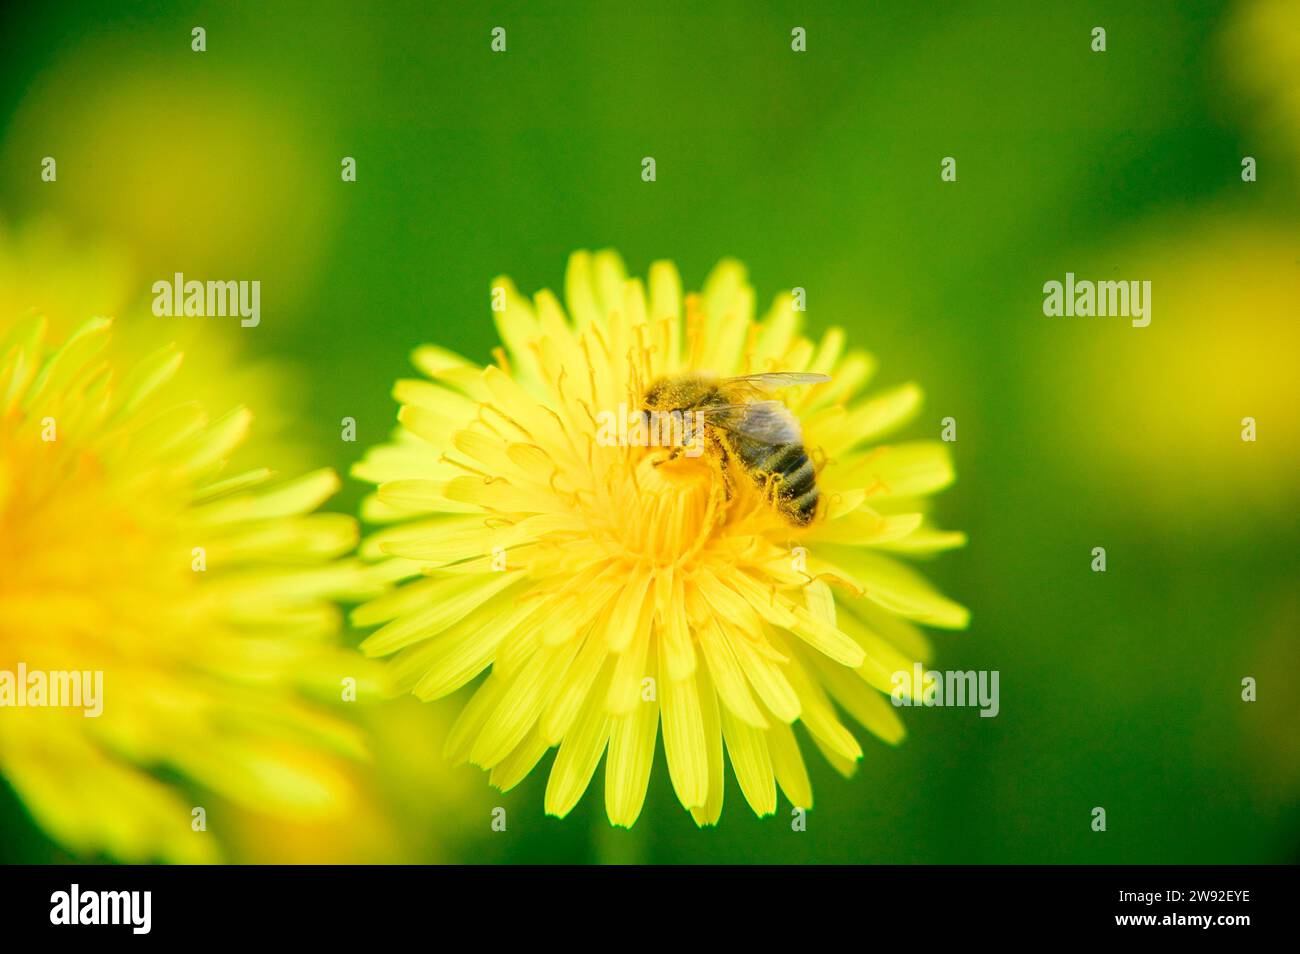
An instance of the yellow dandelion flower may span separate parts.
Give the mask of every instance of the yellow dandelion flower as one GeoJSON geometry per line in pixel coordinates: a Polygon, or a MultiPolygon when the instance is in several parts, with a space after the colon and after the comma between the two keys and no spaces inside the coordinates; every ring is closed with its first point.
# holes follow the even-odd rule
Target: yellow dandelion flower
{"type": "Polygon", "coordinates": [[[361,553],[403,584],[354,611],[355,624],[380,627],[362,646],[371,655],[397,654],[389,667],[395,686],[428,700],[451,693],[489,670],[446,739],[448,757],[482,766],[501,790],[516,785],[557,745],[545,797],[546,812],[563,817],[580,799],[604,755],[606,811],[613,824],[631,826],[641,811],[660,731],[673,789],[699,825],[719,820],[724,792],[724,751],[750,807],[761,816],[775,811],[777,786],[796,807],[811,807],[813,796],[793,724],[799,722],[831,763],[848,775],[862,752],[840,709],[888,743],[901,740],[904,729],[888,697],[892,675],[929,656],[918,625],[964,628],[969,616],[896,557],[960,546],[965,537],[930,526],[923,499],[954,478],[943,443],[874,444],[916,412],[922,394],[910,384],[862,400],[874,363],[833,328],[817,344],[802,335],[795,298],[780,294],[764,320],[754,322],[754,294],[739,263],[723,261],[699,293],[683,297],[678,273],[670,263],[653,264],[647,282],[628,278],[616,253],[574,254],[566,276],[567,314],[549,290],[528,301],[503,277],[493,287],[497,325],[504,343],[494,366],[482,368],[437,346],[420,347],[413,360],[426,377],[396,383],[400,425],[393,442],[373,449],[353,472],[378,486],[362,510],[367,519],[394,523],[364,542],[361,553]],[[627,412],[634,425],[652,383],[689,373],[725,377],[773,372],[829,376],[829,382],[790,387],[762,407],[771,418],[800,421],[821,497],[810,523],[783,513],[780,482],[714,453],[602,438],[601,425],[627,412]]]}
{"type": "Polygon", "coordinates": [[[257,410],[257,426],[234,452],[233,467],[270,466],[288,473],[309,468],[314,452],[302,435],[303,392],[300,371],[283,361],[262,358],[249,348],[250,331],[221,318],[158,318],[150,312],[152,280],[172,275],[146,275],[120,242],[83,239],[58,220],[44,216],[18,225],[0,219],[0,337],[22,318],[37,313],[45,318],[50,340],[62,340],[79,328],[88,316],[105,316],[114,320],[110,359],[125,365],[156,348],[161,334],[185,351],[185,372],[169,385],[174,399],[200,402],[205,407],[223,407],[230,393],[240,394],[257,410]]]}
{"type": "Polygon", "coordinates": [[[355,520],[345,515],[311,512],[337,488],[337,477],[327,470],[277,484],[266,469],[230,474],[223,465],[250,428],[250,414],[242,408],[212,419],[197,404],[168,397],[182,355],[167,347],[123,371],[113,359],[109,321],[93,319],[56,347],[46,343],[43,318],[8,321],[0,339],[0,771],[49,835],[81,854],[100,853],[125,860],[210,861],[219,858],[220,821],[195,811],[219,801],[302,817],[339,810],[351,797],[346,764],[363,751],[356,731],[308,700],[311,693],[338,692],[341,678],[358,670],[332,641],[339,622],[333,598],[355,585],[356,568],[334,559],[356,545],[355,520]]]}

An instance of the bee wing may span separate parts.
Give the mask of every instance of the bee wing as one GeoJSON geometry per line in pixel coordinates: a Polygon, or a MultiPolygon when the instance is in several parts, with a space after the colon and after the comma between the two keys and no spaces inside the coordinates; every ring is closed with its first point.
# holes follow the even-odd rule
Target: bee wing
{"type": "Polygon", "coordinates": [[[802,385],[830,382],[831,378],[827,374],[808,372],[766,372],[727,378],[722,381],[722,385],[740,385],[763,391],[769,391],[802,385]]]}
{"type": "Polygon", "coordinates": [[[704,422],[731,433],[763,443],[775,446],[793,443],[802,443],[801,429],[798,420],[782,402],[772,400],[739,404],[711,405],[701,408],[704,422]]]}

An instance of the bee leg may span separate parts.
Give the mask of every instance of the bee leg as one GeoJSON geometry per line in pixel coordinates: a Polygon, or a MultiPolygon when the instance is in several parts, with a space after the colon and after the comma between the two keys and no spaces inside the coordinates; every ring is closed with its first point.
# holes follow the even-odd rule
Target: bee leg
{"type": "Polygon", "coordinates": [[[717,446],[717,468],[722,484],[724,492],[724,499],[729,502],[732,498],[734,492],[729,472],[730,457],[726,448],[719,442],[717,446]]]}
{"type": "Polygon", "coordinates": [[[720,485],[722,500],[717,509],[717,520],[720,524],[725,518],[726,511],[734,496],[734,489],[729,469],[730,457],[727,448],[721,440],[714,440],[714,447],[716,454],[711,456],[714,462],[714,469],[720,485]]]}
{"type": "Polygon", "coordinates": [[[780,489],[783,482],[783,478],[781,474],[774,472],[766,475],[764,483],[763,493],[766,503],[774,507],[778,506],[780,502],[780,489]]]}

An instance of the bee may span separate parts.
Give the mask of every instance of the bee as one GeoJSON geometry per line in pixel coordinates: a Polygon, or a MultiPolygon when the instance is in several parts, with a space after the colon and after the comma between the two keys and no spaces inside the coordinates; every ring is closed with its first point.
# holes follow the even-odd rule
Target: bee
{"type": "MultiPolygon", "coordinates": [[[[819,496],[814,465],[804,449],[799,422],[783,403],[762,396],[780,388],[828,382],[829,376],[818,373],[775,372],[724,378],[699,374],[686,374],[658,379],[646,391],[642,401],[642,413],[693,415],[703,424],[703,440],[722,485],[724,499],[729,502],[734,494],[728,467],[733,459],[752,479],[769,505],[794,526],[807,526],[815,517],[819,496]]],[[[677,457],[684,449],[678,445],[660,464],[677,457]]]]}

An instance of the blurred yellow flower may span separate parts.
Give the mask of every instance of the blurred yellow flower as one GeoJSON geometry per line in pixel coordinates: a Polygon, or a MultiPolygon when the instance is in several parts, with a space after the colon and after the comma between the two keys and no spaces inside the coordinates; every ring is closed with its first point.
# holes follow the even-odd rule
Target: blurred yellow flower
{"type": "Polygon", "coordinates": [[[1085,395],[1042,417],[1045,444],[1060,443],[1059,433],[1071,434],[1066,449],[1080,475],[1123,489],[1132,520],[1158,523],[1177,533],[1202,533],[1208,521],[1222,524],[1215,542],[1254,533],[1248,514],[1272,512],[1271,523],[1292,513],[1297,489],[1294,475],[1300,466],[1300,420],[1294,411],[1300,395],[1295,366],[1300,340],[1296,317],[1300,294],[1300,240],[1293,231],[1223,208],[1150,222],[1133,241],[1105,246],[1104,260],[1124,260],[1127,270],[1152,282],[1153,317],[1150,327],[1104,329],[1086,322],[1062,325],[1038,364],[1042,393],[1085,395]],[[1255,441],[1243,441],[1247,418],[1254,421],[1255,441]]]}
{"type": "MultiPolygon", "coordinates": [[[[1290,172],[1292,181],[1300,180],[1300,6],[1293,0],[1253,0],[1237,5],[1228,19],[1222,42],[1226,63],[1225,73],[1233,93],[1233,115],[1241,113],[1240,92],[1253,99],[1254,132],[1290,150],[1293,163],[1290,172]]],[[[1262,171],[1265,180],[1271,177],[1271,169],[1262,171]]]]}
{"type": "Polygon", "coordinates": [[[286,471],[304,470],[315,460],[300,431],[303,387],[294,368],[250,354],[250,330],[204,318],[159,318],[150,313],[149,288],[132,256],[117,242],[73,239],[61,221],[46,217],[15,225],[0,220],[0,336],[7,332],[20,317],[38,313],[46,319],[51,339],[67,337],[92,315],[113,318],[115,325],[110,348],[114,358],[126,363],[166,342],[176,343],[186,356],[186,372],[172,384],[174,396],[210,407],[223,406],[234,393],[257,410],[258,426],[246,442],[234,451],[233,466],[267,466],[286,471]]]}
{"type": "Polygon", "coordinates": [[[105,242],[85,242],[78,248],[55,221],[45,217],[17,227],[0,219],[0,321],[9,323],[38,310],[46,318],[52,332],[60,337],[68,335],[90,316],[115,316],[123,313],[139,292],[130,260],[122,249],[105,242]]]}
{"type": "Polygon", "coordinates": [[[888,698],[892,674],[928,657],[927,642],[915,623],[961,629],[969,615],[891,554],[926,554],[962,544],[965,537],[928,526],[923,498],[952,481],[950,459],[940,441],[868,447],[912,417],[922,396],[913,384],[860,400],[875,363],[832,329],[816,344],[800,334],[795,298],[783,293],[762,322],[754,322],[754,294],[739,263],[723,261],[701,293],[683,298],[678,272],[669,262],[652,265],[647,285],[628,277],[614,252],[573,255],[565,282],[570,320],[548,290],[528,303],[504,277],[494,283],[496,320],[506,348],[486,370],[434,345],[417,349],[413,360],[428,379],[397,382],[401,426],[392,443],[373,449],[354,471],[379,487],[362,510],[367,519],[396,523],[363,543],[362,553],[405,584],[354,611],[354,624],[383,626],[362,645],[369,655],[398,654],[390,667],[395,685],[427,700],[448,695],[491,668],[446,739],[447,754],[490,770],[492,784],[509,790],[557,745],[545,799],[546,812],[563,817],[577,803],[605,755],[605,802],[611,823],[631,827],[642,809],[660,726],[672,784],[698,824],[714,824],[723,809],[724,745],[745,798],[760,816],[775,811],[777,785],[795,807],[812,806],[811,787],[792,725],[800,721],[832,764],[849,774],[862,753],[856,737],[841,723],[835,703],[888,743],[901,740],[904,728],[888,698]],[[647,383],[686,370],[726,376],[772,371],[829,373],[830,383],[790,390],[783,397],[803,425],[805,447],[821,468],[822,513],[808,527],[795,526],[767,505],[755,483],[737,478],[730,503],[719,505],[719,473],[707,457],[680,456],[667,467],[665,447],[610,446],[597,438],[597,417],[620,406],[640,408],[647,383]]]}
{"type": "MultiPolygon", "coordinates": [[[[8,201],[13,215],[53,214],[81,234],[109,233],[129,247],[151,282],[180,270],[208,279],[236,275],[274,285],[278,321],[301,313],[299,298],[310,286],[334,222],[338,192],[312,187],[322,181],[309,172],[327,151],[288,83],[268,97],[243,70],[216,73],[194,68],[188,44],[156,44],[139,35],[78,37],[74,34],[16,103],[0,142],[0,164],[12,172],[8,201]],[[55,182],[42,181],[44,157],[55,160],[55,182]]],[[[339,178],[340,159],[332,156],[323,172],[339,178]]]]}
{"type": "Polygon", "coordinates": [[[358,587],[355,566],[334,559],[355,545],[355,522],[344,515],[311,512],[338,487],[335,474],[323,470],[277,485],[265,468],[232,474],[225,463],[250,429],[250,413],[242,408],[212,419],[196,402],[176,400],[170,389],[182,356],[170,346],[128,366],[113,358],[108,320],[92,319],[60,344],[47,344],[43,318],[30,317],[1,324],[0,343],[0,676],[8,672],[11,692],[0,714],[0,772],[51,836],[82,854],[99,852],[124,860],[212,861],[220,856],[213,833],[197,830],[205,792],[253,808],[305,817],[339,811],[352,800],[344,762],[363,753],[358,732],[307,700],[307,692],[340,696],[343,678],[361,672],[333,641],[340,619],[331,598],[358,587]],[[21,705],[24,688],[15,676],[22,673],[102,673],[101,713],[95,717],[75,708],[21,705]]]}
{"type": "Polygon", "coordinates": [[[244,864],[440,864],[479,856],[482,840],[491,836],[492,794],[477,783],[474,773],[450,768],[440,758],[412,758],[412,754],[431,750],[444,738],[454,713],[444,706],[422,704],[412,696],[354,708],[356,721],[365,733],[370,757],[354,778],[361,794],[346,815],[286,819],[284,815],[244,810],[231,819],[232,855],[244,864]]]}
{"type": "MultiPolygon", "coordinates": [[[[0,337],[11,331],[22,317],[40,313],[48,322],[47,338],[59,340],[74,332],[88,315],[112,316],[115,320],[107,349],[111,359],[127,367],[165,341],[174,341],[185,354],[184,370],[167,384],[170,400],[220,408],[235,394],[256,411],[256,425],[230,456],[228,470],[269,467],[280,473],[302,472],[315,455],[302,436],[301,394],[296,373],[282,364],[255,358],[249,331],[200,319],[158,319],[149,312],[148,285],[121,243],[73,239],[58,221],[48,217],[15,225],[0,224],[0,337]]],[[[278,807],[221,802],[221,846],[229,859],[257,863],[419,862],[444,857],[461,836],[473,831],[468,812],[484,817],[487,809],[468,798],[466,778],[434,761],[412,765],[405,754],[447,725],[446,717],[419,706],[374,705],[373,693],[362,693],[347,713],[365,736],[373,758],[363,766],[350,766],[349,779],[357,797],[328,814],[298,814],[290,821],[278,807]]],[[[373,678],[373,662],[345,657],[348,669],[373,678]]]]}

